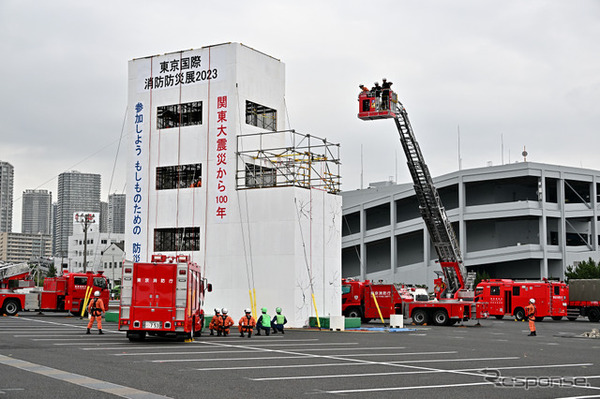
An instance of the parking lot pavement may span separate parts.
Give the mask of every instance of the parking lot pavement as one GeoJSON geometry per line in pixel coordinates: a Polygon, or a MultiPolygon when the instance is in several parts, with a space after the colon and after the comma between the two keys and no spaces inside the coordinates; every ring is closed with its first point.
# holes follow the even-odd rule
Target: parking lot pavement
{"type": "Polygon", "coordinates": [[[527,324],[510,320],[485,320],[478,327],[472,323],[458,327],[415,327],[413,331],[397,332],[337,332],[306,330],[290,330],[284,334],[248,338],[203,336],[188,344],[162,339],[150,339],[141,343],[130,343],[113,323],[105,323],[105,335],[85,335],[85,321],[75,317],[23,314],[20,318],[0,318],[0,382],[0,391],[14,398],[47,397],[59,394],[64,398],[85,396],[110,397],[117,393],[122,397],[163,397],[180,398],[241,393],[254,397],[269,392],[277,398],[295,398],[308,395],[388,398],[433,396],[450,397],[469,395],[499,398],[600,397],[600,363],[597,356],[600,340],[578,338],[581,333],[599,325],[582,320],[538,323],[538,337],[528,337],[527,324]]]}

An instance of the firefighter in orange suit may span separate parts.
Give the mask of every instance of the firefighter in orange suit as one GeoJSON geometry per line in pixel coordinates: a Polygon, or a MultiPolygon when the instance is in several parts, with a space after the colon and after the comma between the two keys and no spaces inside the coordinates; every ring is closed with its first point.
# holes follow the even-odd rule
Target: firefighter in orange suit
{"type": "Polygon", "coordinates": [[[99,329],[99,334],[103,334],[102,329],[102,316],[105,311],[104,303],[100,297],[100,292],[96,290],[94,294],[94,298],[89,304],[87,310],[89,314],[89,321],[87,326],[87,330],[86,334],[90,334],[94,321],[97,321],[98,331],[99,329]]]}
{"type": "Polygon", "coordinates": [[[525,310],[529,321],[529,326],[530,332],[529,336],[536,336],[535,319],[536,312],[535,303],[535,299],[531,298],[530,301],[529,305],[528,305],[525,310]]]}
{"type": "Polygon", "coordinates": [[[256,320],[252,317],[250,309],[245,309],[245,314],[239,321],[238,325],[238,329],[240,333],[240,337],[244,337],[244,332],[247,332],[248,336],[248,338],[251,338],[252,333],[253,329],[256,325],[256,320]]]}
{"type": "Polygon", "coordinates": [[[221,313],[219,309],[215,308],[214,311],[214,316],[213,316],[209,325],[210,335],[214,335],[214,331],[218,331],[217,326],[219,321],[218,321],[221,317],[221,313]]]}
{"type": "Polygon", "coordinates": [[[230,331],[230,327],[234,325],[234,322],[232,318],[228,315],[228,311],[226,308],[222,308],[221,313],[222,313],[217,325],[217,336],[221,335],[226,336],[228,335],[230,331]]]}

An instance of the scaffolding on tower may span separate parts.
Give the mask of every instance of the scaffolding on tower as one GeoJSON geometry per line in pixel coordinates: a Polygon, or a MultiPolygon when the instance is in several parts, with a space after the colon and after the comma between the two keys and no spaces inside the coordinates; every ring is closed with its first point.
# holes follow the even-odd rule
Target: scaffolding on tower
{"type": "Polygon", "coordinates": [[[255,133],[238,136],[238,143],[236,179],[238,189],[249,189],[273,187],[287,187],[292,186],[306,188],[320,189],[333,194],[341,192],[340,159],[339,152],[340,146],[318,137],[299,133],[294,130],[279,131],[255,133]]]}

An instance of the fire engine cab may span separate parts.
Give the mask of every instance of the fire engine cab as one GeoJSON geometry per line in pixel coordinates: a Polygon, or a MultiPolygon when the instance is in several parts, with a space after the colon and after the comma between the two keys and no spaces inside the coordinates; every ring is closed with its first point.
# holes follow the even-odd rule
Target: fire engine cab
{"type": "Polygon", "coordinates": [[[137,341],[144,340],[147,335],[166,337],[174,337],[181,340],[200,335],[204,322],[204,312],[202,308],[204,300],[205,291],[212,291],[212,286],[202,277],[200,268],[197,264],[190,261],[188,256],[180,255],[167,257],[166,255],[153,255],[150,263],[133,263],[125,264],[123,268],[119,329],[125,331],[130,341],[137,341]]]}
{"type": "Polygon", "coordinates": [[[569,291],[568,286],[563,282],[543,280],[539,281],[518,281],[507,279],[484,280],[477,285],[476,291],[481,300],[489,303],[489,314],[501,320],[506,314],[514,316],[518,321],[525,320],[525,309],[531,298],[535,299],[536,317],[538,321],[548,316],[555,320],[559,320],[567,315],[567,311],[569,291]]]}

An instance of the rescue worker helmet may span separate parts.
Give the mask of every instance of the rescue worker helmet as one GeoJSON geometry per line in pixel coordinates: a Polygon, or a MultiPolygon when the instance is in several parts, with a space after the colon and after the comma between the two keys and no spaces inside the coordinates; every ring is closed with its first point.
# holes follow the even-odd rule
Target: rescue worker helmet
{"type": "Polygon", "coordinates": [[[95,297],[99,297],[100,296],[100,292],[99,291],[95,291],[94,294],[95,297]]]}
{"type": "Polygon", "coordinates": [[[530,303],[535,304],[535,299],[531,298],[530,301],[530,303]]]}
{"type": "Polygon", "coordinates": [[[243,311],[246,313],[251,313],[251,310],[248,308],[247,308],[243,311]]]}
{"type": "Polygon", "coordinates": [[[276,313],[278,313],[278,314],[282,312],[282,311],[281,307],[277,307],[276,309],[276,313]]]}
{"type": "Polygon", "coordinates": [[[225,308],[222,308],[222,312],[223,314],[227,314],[228,312],[229,311],[225,308]]]}
{"type": "Polygon", "coordinates": [[[215,314],[220,314],[220,310],[216,308],[214,310],[215,314]]]}
{"type": "Polygon", "coordinates": [[[267,309],[268,308],[264,307],[262,308],[261,309],[262,314],[263,313],[267,313],[267,309]]]}

